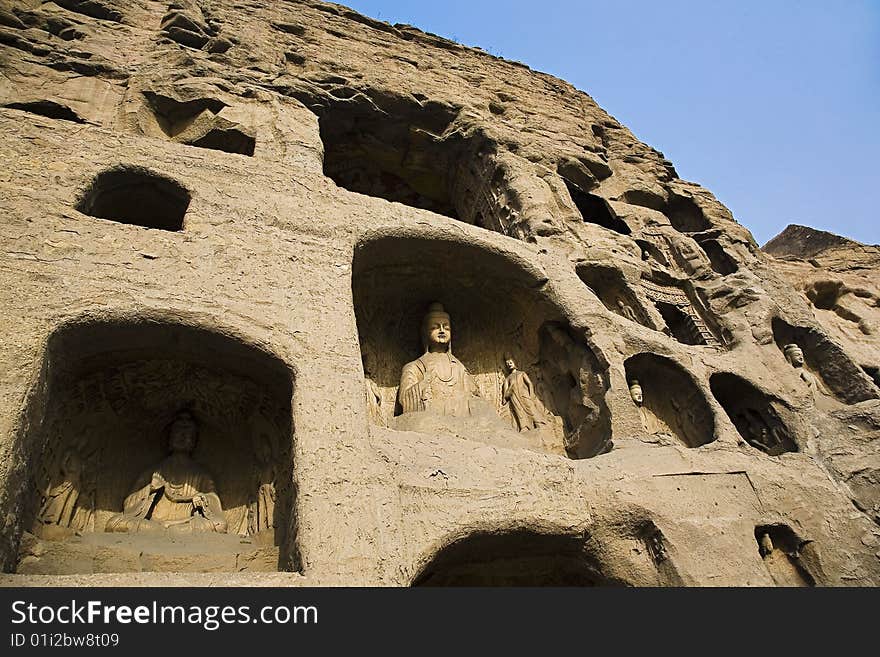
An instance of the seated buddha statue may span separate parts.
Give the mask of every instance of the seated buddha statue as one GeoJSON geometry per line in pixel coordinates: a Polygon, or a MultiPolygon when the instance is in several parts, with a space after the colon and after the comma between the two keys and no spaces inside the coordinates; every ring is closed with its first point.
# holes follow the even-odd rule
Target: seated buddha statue
{"type": "Polygon", "coordinates": [[[452,331],[450,317],[441,304],[432,303],[423,319],[421,330],[424,353],[417,359],[405,365],[402,369],[399,390],[399,398],[403,414],[428,411],[435,414],[456,417],[467,417],[471,415],[470,400],[477,396],[476,387],[466,368],[451,352],[452,331]]]}
{"type": "Polygon", "coordinates": [[[223,533],[227,532],[227,521],[211,475],[191,457],[198,437],[198,427],[192,415],[187,412],[181,412],[174,419],[168,429],[169,455],[159,463],[143,472],[134,485],[134,490],[125,499],[122,513],[114,515],[108,521],[104,531],[111,532],[166,532],[178,534],[203,533],[212,532],[223,533]]]}

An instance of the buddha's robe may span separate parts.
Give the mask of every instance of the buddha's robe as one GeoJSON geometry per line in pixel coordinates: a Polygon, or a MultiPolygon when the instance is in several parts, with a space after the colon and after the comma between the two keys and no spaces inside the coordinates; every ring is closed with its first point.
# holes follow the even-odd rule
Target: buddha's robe
{"type": "Polygon", "coordinates": [[[526,431],[537,427],[541,422],[535,406],[531,382],[525,372],[515,369],[505,380],[503,387],[502,395],[505,402],[509,402],[518,425],[519,431],[526,431]]]}
{"type": "Polygon", "coordinates": [[[456,358],[450,354],[424,354],[422,357],[405,365],[402,369],[399,391],[399,399],[404,414],[423,411],[454,417],[468,417],[470,413],[469,399],[476,396],[476,388],[465,366],[456,358]]]}

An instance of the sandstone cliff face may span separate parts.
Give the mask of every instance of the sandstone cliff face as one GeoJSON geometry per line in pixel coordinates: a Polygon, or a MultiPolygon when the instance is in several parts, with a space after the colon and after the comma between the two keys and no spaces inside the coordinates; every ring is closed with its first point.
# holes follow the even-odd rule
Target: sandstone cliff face
{"type": "Polygon", "coordinates": [[[5,580],[17,583],[268,583],[330,585],[545,583],[656,585],[876,585],[880,579],[877,476],[880,390],[861,366],[876,363],[876,288],[843,280],[834,303],[866,319],[867,333],[828,304],[826,288],[805,297],[785,278],[789,265],[769,258],[710,192],[679,178],[670,163],[567,83],[403,25],[392,26],[321,1],[0,1],[0,123],[2,130],[0,297],[6,320],[0,328],[0,504],[5,580]],[[181,408],[198,418],[200,439],[193,456],[212,476],[231,536],[196,536],[174,543],[104,533],[138,476],[164,456],[163,432],[181,408]],[[455,355],[469,370],[481,401],[466,418],[400,413],[398,384],[402,366],[420,355],[419,322],[431,302],[443,303],[452,319],[455,355]],[[531,379],[540,426],[525,433],[502,393],[507,351],[531,379]],[[782,350],[793,342],[803,350],[805,367],[791,367],[782,350]]]}

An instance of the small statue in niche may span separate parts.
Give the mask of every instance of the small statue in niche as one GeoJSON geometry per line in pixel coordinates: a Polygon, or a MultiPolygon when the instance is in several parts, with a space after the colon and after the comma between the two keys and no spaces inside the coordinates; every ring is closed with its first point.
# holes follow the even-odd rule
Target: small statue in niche
{"type": "Polygon", "coordinates": [[[58,466],[58,472],[48,487],[43,497],[37,518],[38,523],[45,525],[55,525],[67,528],[72,526],[82,485],[83,464],[79,454],[75,449],[66,449],[58,466]]]}
{"type": "Polygon", "coordinates": [[[108,521],[104,531],[111,532],[141,532],[202,533],[215,532],[224,534],[227,530],[227,521],[212,478],[192,457],[198,435],[198,427],[192,415],[184,410],[175,417],[168,429],[168,445],[170,454],[156,466],[145,471],[136,482],[133,492],[125,498],[122,513],[114,515],[108,521]]]}
{"type": "Polygon", "coordinates": [[[629,305],[622,299],[618,298],[617,303],[620,315],[629,320],[636,323],[640,323],[633,308],[629,305]]]}
{"type": "Polygon", "coordinates": [[[659,564],[667,560],[668,556],[662,534],[659,529],[648,536],[645,540],[646,545],[651,556],[655,563],[659,564]]]}
{"type": "Polygon", "coordinates": [[[712,275],[712,271],[702,254],[695,248],[693,240],[687,237],[679,237],[677,236],[674,243],[676,251],[679,256],[681,264],[686,273],[698,277],[707,277],[712,275]]]}
{"type": "Polygon", "coordinates": [[[764,532],[761,536],[759,543],[759,552],[763,558],[767,558],[774,550],[774,546],[771,538],[769,532],[764,532]]]}
{"type": "Polygon", "coordinates": [[[645,430],[649,433],[653,435],[665,433],[670,433],[669,429],[656,416],[653,412],[644,405],[644,400],[643,391],[641,385],[637,379],[630,380],[630,393],[633,401],[639,409],[640,414],[645,430]]]}
{"type": "Polygon", "coordinates": [[[478,395],[473,381],[464,365],[453,356],[451,347],[452,333],[450,317],[441,304],[433,302],[424,318],[421,329],[424,353],[416,360],[406,364],[402,369],[399,390],[399,398],[403,414],[425,411],[455,417],[466,417],[470,415],[470,400],[478,395]]]}
{"type": "Polygon", "coordinates": [[[534,385],[526,373],[517,369],[515,361],[511,355],[505,355],[505,367],[508,373],[502,387],[502,405],[509,403],[520,432],[529,431],[545,423],[537,410],[534,385]]]}
{"type": "Polygon", "coordinates": [[[387,420],[384,412],[382,408],[382,397],[380,389],[373,379],[371,370],[368,359],[364,355],[363,360],[365,379],[365,394],[369,416],[371,423],[381,426],[387,426],[387,420]]]}
{"type": "Polygon", "coordinates": [[[805,368],[805,361],[803,351],[796,343],[786,344],[783,350],[786,359],[789,363],[797,372],[799,377],[814,394],[818,391],[824,392],[816,377],[805,368]]]}
{"type": "Polygon", "coordinates": [[[276,499],[275,481],[276,477],[276,461],[271,439],[267,434],[261,434],[255,442],[255,467],[257,491],[255,500],[248,509],[248,517],[247,534],[252,535],[274,528],[274,514],[276,499]]]}

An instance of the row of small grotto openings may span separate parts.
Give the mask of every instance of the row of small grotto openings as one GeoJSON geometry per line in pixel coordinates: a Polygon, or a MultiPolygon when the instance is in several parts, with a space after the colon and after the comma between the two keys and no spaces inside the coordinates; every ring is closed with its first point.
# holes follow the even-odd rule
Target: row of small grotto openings
{"type": "Polygon", "coordinates": [[[17,488],[6,493],[25,500],[18,559],[5,567],[25,574],[62,574],[151,571],[222,572],[298,570],[292,455],[292,372],[282,360],[230,333],[169,321],[121,318],[80,320],[61,325],[48,339],[39,382],[31,395],[27,415],[32,419],[18,438],[21,461],[17,488]]]}
{"type": "Polygon", "coordinates": [[[605,397],[609,385],[608,366],[582,336],[577,336],[545,287],[545,278],[527,263],[506,252],[442,236],[433,237],[399,232],[365,239],[356,247],[352,269],[352,289],[372,423],[400,430],[455,433],[502,445],[587,459],[611,447],[611,421],[605,397]],[[452,342],[437,367],[425,356],[425,319],[444,320],[452,342]],[[418,390],[419,398],[412,403],[410,390],[418,390]]]}

